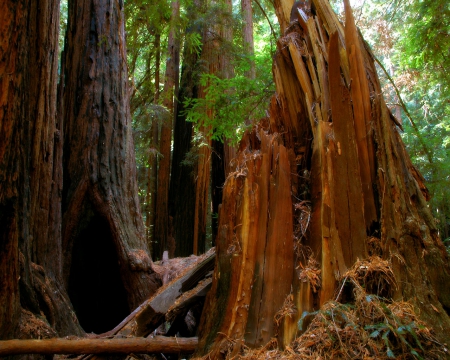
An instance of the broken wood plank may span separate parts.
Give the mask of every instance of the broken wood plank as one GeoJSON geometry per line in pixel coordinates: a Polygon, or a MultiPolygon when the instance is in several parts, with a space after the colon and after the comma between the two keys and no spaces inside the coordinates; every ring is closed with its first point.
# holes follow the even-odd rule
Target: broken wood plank
{"type": "Polygon", "coordinates": [[[205,297],[211,286],[212,278],[210,277],[198,283],[198,285],[193,289],[185,293],[179,298],[176,301],[168,310],[165,317],[167,322],[173,323],[175,318],[182,312],[182,310],[187,308],[197,301],[198,301],[198,298],[205,297]]]}
{"type": "Polygon", "coordinates": [[[186,338],[166,337],[160,336],[153,338],[129,338],[107,339],[82,339],[72,340],[62,339],[30,340],[12,340],[0,341],[0,356],[4,356],[24,354],[88,354],[113,353],[118,354],[141,353],[193,353],[198,343],[198,337],[186,338]]]}
{"type": "Polygon", "coordinates": [[[200,263],[200,264],[188,279],[182,283],[181,291],[184,293],[196,287],[199,282],[206,277],[208,273],[211,273],[214,269],[215,257],[211,256],[204,261],[200,263]]]}
{"type": "Polygon", "coordinates": [[[152,331],[157,328],[164,318],[165,314],[175,301],[182,293],[183,284],[190,281],[190,279],[198,274],[198,270],[206,266],[208,269],[210,264],[214,259],[215,255],[215,251],[211,251],[204,260],[192,267],[186,270],[185,273],[162,288],[150,299],[143,304],[140,312],[136,314],[133,320],[123,327],[118,333],[119,334],[127,336],[146,336],[152,331]]]}

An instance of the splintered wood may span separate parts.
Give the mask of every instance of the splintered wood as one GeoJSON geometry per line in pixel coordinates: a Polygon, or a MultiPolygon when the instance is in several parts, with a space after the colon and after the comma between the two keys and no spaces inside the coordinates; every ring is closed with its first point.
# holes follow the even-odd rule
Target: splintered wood
{"type": "MultiPolygon", "coordinates": [[[[283,306],[286,296],[290,293],[293,274],[293,234],[289,154],[286,148],[278,143],[277,136],[269,135],[261,130],[258,135],[260,136],[260,152],[256,153],[242,152],[239,159],[240,168],[227,179],[220,216],[219,233],[216,241],[218,254],[212,290],[206,301],[207,312],[203,314],[203,329],[211,334],[224,334],[217,339],[226,343],[228,338],[242,338],[247,343],[255,345],[265,344],[273,334],[273,315],[283,306]],[[218,293],[224,294],[223,298],[217,298],[218,293]],[[250,332],[246,329],[257,329],[250,332]],[[209,314],[215,314],[213,319],[209,314]]],[[[216,358],[217,354],[211,354],[211,358],[216,358]]]]}
{"type": "Polygon", "coordinates": [[[354,22],[349,3],[345,0],[346,21],[344,29],[326,0],[313,0],[310,13],[298,12],[298,21],[289,22],[285,1],[274,1],[279,22],[286,30],[283,37],[279,39],[272,69],[277,90],[270,104],[269,117],[261,121],[241,142],[237,171],[229,176],[225,184],[217,242],[217,260],[210,292],[207,297],[199,335],[199,354],[208,354],[211,358],[234,357],[245,346],[262,346],[276,335],[279,345],[287,345],[297,334],[297,322],[303,312],[316,310],[326,302],[334,298],[339,279],[357,261],[368,257],[368,238],[376,238],[379,244],[388,244],[391,238],[399,239],[403,236],[401,216],[389,202],[395,201],[406,213],[417,214],[400,197],[400,192],[407,193],[418,204],[428,220],[427,210],[422,196],[423,180],[410,162],[382,96],[372,55],[364,46],[354,22]],[[292,218],[303,216],[292,204],[309,203],[308,228],[293,232],[293,226],[301,221],[292,218]],[[290,316],[280,317],[286,297],[293,300],[290,316]],[[306,270],[313,261],[316,265],[308,278],[306,270]],[[384,195],[388,190],[392,192],[390,200],[384,195]],[[395,224],[390,230],[385,227],[386,223],[395,224]]]}

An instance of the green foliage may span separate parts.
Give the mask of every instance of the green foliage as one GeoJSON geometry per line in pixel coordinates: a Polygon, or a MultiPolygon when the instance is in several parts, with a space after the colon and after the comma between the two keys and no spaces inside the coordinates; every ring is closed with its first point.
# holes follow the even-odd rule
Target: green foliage
{"type": "Polygon", "coordinates": [[[195,52],[199,57],[201,55],[202,43],[202,38],[200,33],[196,32],[187,32],[185,36],[185,46],[188,50],[188,52],[193,53],[195,52]]]}
{"type": "Polygon", "coordinates": [[[164,122],[172,121],[171,113],[164,106],[151,104],[146,109],[145,114],[140,114],[138,109],[134,117],[133,128],[137,173],[139,188],[139,195],[142,208],[145,208],[145,201],[147,189],[148,173],[150,166],[149,159],[151,155],[159,157],[162,156],[159,151],[159,149],[151,146],[152,134],[152,124],[156,122],[159,128],[164,122]]]}
{"type": "Polygon", "coordinates": [[[275,90],[271,70],[272,54],[275,48],[268,24],[264,21],[255,25],[255,57],[250,57],[244,54],[240,46],[229,47],[227,50],[232,58],[232,63],[235,76],[228,79],[206,73],[200,75],[199,84],[207,87],[204,99],[189,98],[184,101],[187,119],[195,124],[198,130],[202,125],[211,129],[209,134],[213,139],[222,141],[226,138],[235,143],[240,140],[244,132],[252,122],[265,116],[269,100],[275,90]],[[256,79],[249,79],[246,74],[250,68],[251,60],[256,64],[256,79]]]}

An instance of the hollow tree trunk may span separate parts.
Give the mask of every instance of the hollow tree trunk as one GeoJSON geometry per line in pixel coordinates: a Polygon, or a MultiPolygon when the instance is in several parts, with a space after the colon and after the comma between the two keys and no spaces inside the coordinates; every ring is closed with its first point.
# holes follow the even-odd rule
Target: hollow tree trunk
{"type": "Polygon", "coordinates": [[[105,331],[128,314],[129,310],[134,308],[155,291],[158,286],[147,245],[137,194],[137,185],[127,79],[124,21],[122,2],[115,1],[83,0],[69,3],[68,29],[64,54],[64,110],[61,115],[64,122],[64,178],[62,235],[64,254],[64,279],[81,324],[93,331],[105,331]],[[105,321],[100,329],[90,322],[95,318],[105,321]]]}
{"type": "Polygon", "coordinates": [[[62,258],[60,230],[61,218],[61,144],[60,127],[56,120],[56,109],[59,15],[59,1],[45,0],[38,3],[4,1],[0,6],[0,21],[2,28],[0,35],[0,110],[0,185],[0,324],[0,338],[19,336],[23,337],[65,335],[83,333],[73,315],[73,311],[64,288],[60,285],[62,274],[62,258]],[[41,323],[42,334],[34,333],[28,322],[32,320],[41,323]],[[36,319],[44,314],[46,321],[36,319]]]}
{"type": "Polygon", "coordinates": [[[441,340],[448,339],[450,294],[448,283],[450,275],[448,256],[441,241],[426,201],[427,193],[421,176],[412,165],[383,98],[372,55],[360,39],[347,0],[345,32],[326,0],[314,0],[315,13],[299,15],[298,23],[292,24],[278,43],[278,51],[274,59],[273,70],[277,93],[270,106],[270,116],[242,141],[238,159],[240,169],[226,180],[218,233],[216,266],[212,287],[205,304],[199,332],[199,354],[206,354],[215,359],[236,355],[244,342],[249,347],[264,345],[273,337],[277,337],[279,345],[287,345],[297,333],[297,322],[304,311],[316,310],[327,301],[334,299],[339,279],[359,259],[378,256],[390,262],[398,286],[391,286],[385,295],[394,299],[411,301],[419,311],[421,318],[431,326],[441,340]],[[296,315],[275,320],[278,311],[282,309],[285,299],[292,299],[297,310],[296,315]],[[320,275],[320,280],[304,277],[303,271],[315,262],[319,265],[309,269],[320,275]]]}

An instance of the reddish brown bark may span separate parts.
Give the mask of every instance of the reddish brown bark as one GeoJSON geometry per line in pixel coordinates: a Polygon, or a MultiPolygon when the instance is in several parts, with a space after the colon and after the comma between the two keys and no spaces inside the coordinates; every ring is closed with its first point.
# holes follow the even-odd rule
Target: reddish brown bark
{"type": "Polygon", "coordinates": [[[0,4],[0,24],[2,24],[0,42],[0,106],[0,136],[2,140],[0,146],[0,177],[1,181],[0,194],[0,307],[0,321],[2,325],[0,329],[0,338],[12,338],[20,316],[19,285],[17,280],[19,276],[19,239],[21,235],[19,225],[23,216],[24,201],[18,196],[24,196],[24,176],[18,170],[25,168],[26,153],[19,150],[22,142],[28,140],[24,135],[24,128],[26,124],[24,117],[24,104],[20,100],[25,94],[24,75],[26,70],[26,56],[23,52],[26,38],[25,28],[29,13],[29,9],[25,8],[22,3],[16,3],[5,1],[0,4]]]}
{"type": "MultiPolygon", "coordinates": [[[[199,53],[185,45],[183,52],[183,64],[180,81],[179,99],[175,114],[173,138],[174,138],[170,186],[169,201],[170,215],[173,220],[173,233],[176,245],[175,252],[175,256],[188,256],[193,254],[194,214],[193,210],[195,206],[195,187],[194,164],[187,164],[186,158],[192,151],[192,145],[193,123],[186,121],[186,116],[185,99],[197,98],[197,88],[198,76],[200,72],[199,57],[199,53]]],[[[189,34],[196,33],[201,35],[201,29],[198,25],[198,9],[202,6],[201,1],[196,0],[193,5],[188,8],[188,17],[189,21],[186,32],[189,34]]]]}
{"type": "Polygon", "coordinates": [[[243,46],[245,54],[250,58],[249,65],[250,63],[250,68],[246,75],[249,79],[256,79],[256,72],[255,63],[253,58],[254,54],[254,48],[253,25],[253,19],[252,0],[241,0],[241,9],[243,21],[243,46]]]}
{"type": "MultiPolygon", "coordinates": [[[[57,1],[43,1],[39,3],[18,3],[6,1],[2,2],[0,20],[2,25],[0,39],[0,91],[0,135],[2,139],[0,147],[0,221],[1,225],[0,260],[1,275],[0,306],[1,338],[13,336],[18,330],[20,306],[38,315],[44,314],[48,321],[43,326],[48,327],[52,326],[62,335],[70,333],[79,334],[81,330],[75,319],[70,316],[72,312],[65,290],[61,285],[62,256],[60,239],[61,209],[60,195],[61,187],[61,143],[60,128],[56,121],[57,51],[59,24],[59,5],[57,1]]],[[[26,316],[22,310],[22,322],[26,324],[26,316]]],[[[24,333],[20,336],[32,336],[32,333],[24,333]]]]}
{"type": "Polygon", "coordinates": [[[86,318],[94,317],[103,311],[106,320],[109,306],[113,306],[109,312],[120,318],[154,292],[158,286],[151,268],[152,263],[148,249],[137,194],[137,185],[128,91],[123,9],[121,3],[113,1],[84,0],[70,3],[67,35],[64,56],[64,111],[61,115],[64,122],[64,180],[62,241],[64,252],[64,279],[78,314],[95,309],[93,315],[85,314],[86,318]],[[92,297],[97,298],[97,308],[91,306],[92,297]]]}
{"type": "MultiPolygon", "coordinates": [[[[147,241],[150,251],[153,251],[152,247],[153,247],[155,228],[156,208],[157,174],[158,174],[157,163],[157,152],[159,149],[159,125],[157,121],[153,121],[151,127],[151,139],[149,155],[149,168],[147,178],[148,179],[147,186],[147,202],[146,229],[147,241]]],[[[160,33],[155,34],[155,47],[156,51],[155,68],[155,94],[154,99],[156,103],[159,102],[160,88],[159,90],[160,82],[160,59],[161,55],[160,44],[160,33]]]]}
{"type": "Polygon", "coordinates": [[[170,174],[171,152],[171,143],[172,135],[175,94],[175,85],[178,81],[179,51],[179,41],[177,33],[177,21],[179,18],[179,9],[180,5],[178,1],[172,1],[172,20],[170,34],[169,33],[168,55],[166,65],[165,82],[164,89],[161,95],[163,104],[169,111],[171,116],[166,119],[161,126],[160,147],[161,156],[158,163],[158,173],[156,203],[155,234],[155,255],[161,259],[164,251],[168,249],[172,258],[174,254],[174,240],[169,237],[169,196],[170,174]]]}
{"type": "Polygon", "coordinates": [[[16,340],[0,341],[0,356],[23,354],[98,354],[104,353],[111,354],[121,354],[140,353],[144,354],[155,353],[190,353],[194,351],[198,341],[197,338],[173,338],[159,336],[161,337],[149,338],[115,339],[83,339],[75,340],[59,339],[37,340],[16,340]]]}
{"type": "MultiPolygon", "coordinates": [[[[233,144],[226,138],[221,141],[212,141],[212,145],[214,150],[212,154],[211,187],[211,197],[213,217],[212,220],[212,246],[215,246],[215,240],[217,236],[219,207],[222,201],[222,190],[226,177],[234,170],[232,162],[236,155],[236,150],[237,146],[233,144]]],[[[220,37],[223,49],[231,45],[233,41],[233,27],[229,20],[232,16],[232,0],[225,0],[223,3],[223,18],[219,30],[220,37]]],[[[218,76],[225,79],[231,79],[234,75],[234,69],[232,63],[232,55],[225,51],[219,53],[219,67],[218,76]]]]}

